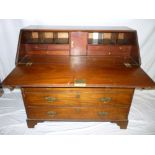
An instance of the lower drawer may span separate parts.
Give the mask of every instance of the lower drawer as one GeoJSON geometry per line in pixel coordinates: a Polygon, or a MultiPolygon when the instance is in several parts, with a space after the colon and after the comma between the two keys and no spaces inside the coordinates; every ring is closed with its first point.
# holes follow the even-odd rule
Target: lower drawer
{"type": "Polygon", "coordinates": [[[105,108],[89,107],[86,108],[86,107],[62,108],[40,107],[30,107],[32,108],[27,108],[27,114],[29,119],[38,119],[57,120],[95,120],[102,120],[106,121],[115,120],[122,120],[127,119],[129,109],[127,108],[112,108],[114,107],[109,108],[105,108]]]}

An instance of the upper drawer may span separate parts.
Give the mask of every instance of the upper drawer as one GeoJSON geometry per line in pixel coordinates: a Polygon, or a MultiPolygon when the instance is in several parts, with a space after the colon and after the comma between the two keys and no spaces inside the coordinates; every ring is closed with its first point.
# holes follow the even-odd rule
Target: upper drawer
{"type": "Polygon", "coordinates": [[[42,106],[46,105],[55,106],[106,106],[111,105],[109,106],[124,107],[129,107],[130,105],[133,93],[133,89],[117,89],[89,88],[40,88],[36,88],[28,89],[30,88],[27,88],[23,89],[23,95],[27,106],[42,106]]]}

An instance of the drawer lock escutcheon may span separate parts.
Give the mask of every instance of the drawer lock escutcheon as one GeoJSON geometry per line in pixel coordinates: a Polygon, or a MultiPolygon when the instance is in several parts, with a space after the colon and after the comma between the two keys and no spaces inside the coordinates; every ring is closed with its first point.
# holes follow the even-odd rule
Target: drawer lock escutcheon
{"type": "Polygon", "coordinates": [[[99,114],[97,115],[104,116],[108,115],[108,112],[104,112],[102,111],[97,113],[99,114]]]}
{"type": "Polygon", "coordinates": [[[110,97],[104,97],[100,98],[100,101],[104,103],[108,103],[112,101],[112,98],[110,97]]]}
{"type": "Polygon", "coordinates": [[[85,87],[86,85],[86,81],[82,79],[76,79],[74,82],[74,86],[77,87],[85,87]]]}
{"type": "Polygon", "coordinates": [[[48,102],[53,102],[57,100],[56,98],[52,97],[45,97],[45,100],[48,102]]]}

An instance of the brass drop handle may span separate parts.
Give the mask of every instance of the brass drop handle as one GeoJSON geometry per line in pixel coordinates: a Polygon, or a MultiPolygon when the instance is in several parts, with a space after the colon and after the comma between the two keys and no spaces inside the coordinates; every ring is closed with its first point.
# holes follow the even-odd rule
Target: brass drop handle
{"type": "Polygon", "coordinates": [[[98,115],[103,116],[109,115],[108,114],[108,112],[100,111],[102,112],[98,112],[98,115]]]}
{"type": "Polygon", "coordinates": [[[104,103],[108,103],[112,101],[112,98],[110,97],[104,97],[100,98],[100,101],[104,103]]]}
{"type": "Polygon", "coordinates": [[[48,102],[53,102],[57,100],[56,98],[52,97],[45,97],[45,100],[48,102]]]}
{"type": "Polygon", "coordinates": [[[52,111],[48,111],[47,114],[51,116],[55,116],[57,113],[58,112],[52,111]]]}

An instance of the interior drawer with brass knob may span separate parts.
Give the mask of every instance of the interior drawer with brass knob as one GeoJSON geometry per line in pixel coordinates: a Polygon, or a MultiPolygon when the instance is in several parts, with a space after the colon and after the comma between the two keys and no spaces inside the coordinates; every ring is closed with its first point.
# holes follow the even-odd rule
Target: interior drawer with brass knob
{"type": "Polygon", "coordinates": [[[39,119],[56,120],[78,120],[82,119],[87,120],[117,120],[126,119],[129,109],[127,108],[109,108],[86,107],[74,107],[58,108],[36,107],[32,107],[27,109],[29,119],[39,119]]]}

